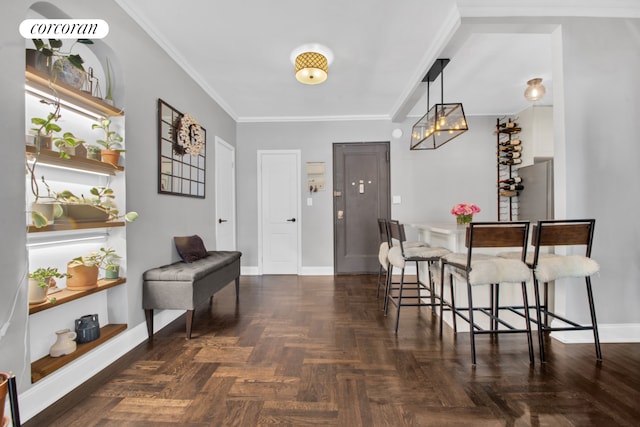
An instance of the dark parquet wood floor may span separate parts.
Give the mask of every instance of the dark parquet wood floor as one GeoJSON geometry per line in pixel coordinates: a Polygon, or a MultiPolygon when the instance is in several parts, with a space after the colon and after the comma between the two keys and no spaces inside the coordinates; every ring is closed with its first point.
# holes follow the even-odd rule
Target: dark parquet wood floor
{"type": "Polygon", "coordinates": [[[210,311],[206,305],[196,312],[193,340],[184,340],[184,316],[156,334],[153,344],[144,343],[86,384],[28,422],[25,426],[273,426],[591,426],[640,426],[640,344],[603,344],[604,363],[596,364],[593,345],[567,345],[548,339],[549,362],[530,366],[525,337],[510,335],[492,339],[486,335],[478,339],[478,365],[471,367],[467,333],[454,337],[449,328],[439,337],[437,317],[426,307],[403,309],[398,337],[393,334],[394,313],[385,318],[376,299],[375,276],[319,277],[274,276],[242,277],[240,302],[236,307],[233,285],[216,294],[210,311]]]}

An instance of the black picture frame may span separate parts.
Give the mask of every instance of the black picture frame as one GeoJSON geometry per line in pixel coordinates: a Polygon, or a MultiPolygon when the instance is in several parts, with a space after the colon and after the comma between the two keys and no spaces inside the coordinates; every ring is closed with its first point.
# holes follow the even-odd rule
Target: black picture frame
{"type": "Polygon", "coordinates": [[[158,193],[205,199],[206,193],[205,183],[206,175],[206,129],[201,127],[204,140],[204,147],[198,155],[193,155],[186,152],[184,147],[179,143],[178,134],[180,121],[184,114],[159,98],[157,103],[158,141],[158,193]]]}

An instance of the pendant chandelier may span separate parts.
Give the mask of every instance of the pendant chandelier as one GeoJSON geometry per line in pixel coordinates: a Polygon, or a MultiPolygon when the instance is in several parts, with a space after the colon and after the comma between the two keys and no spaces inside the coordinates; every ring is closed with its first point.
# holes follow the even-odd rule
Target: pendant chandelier
{"type": "Polygon", "coordinates": [[[468,127],[462,104],[460,103],[444,103],[443,88],[443,69],[449,63],[449,59],[438,59],[432,66],[423,80],[427,82],[427,108],[429,108],[429,86],[439,75],[441,84],[441,102],[434,105],[412,128],[411,143],[410,150],[429,150],[436,149],[458,136],[467,131],[468,127]]]}

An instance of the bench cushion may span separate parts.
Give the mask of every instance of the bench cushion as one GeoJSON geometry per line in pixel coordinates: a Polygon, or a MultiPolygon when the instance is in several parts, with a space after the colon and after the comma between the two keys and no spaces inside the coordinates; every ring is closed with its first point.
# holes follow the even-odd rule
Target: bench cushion
{"type": "Polygon", "coordinates": [[[190,263],[182,262],[182,261],[148,270],[144,273],[143,278],[146,281],[196,281],[234,262],[240,258],[242,252],[236,251],[209,251],[206,257],[202,258],[190,263]]]}

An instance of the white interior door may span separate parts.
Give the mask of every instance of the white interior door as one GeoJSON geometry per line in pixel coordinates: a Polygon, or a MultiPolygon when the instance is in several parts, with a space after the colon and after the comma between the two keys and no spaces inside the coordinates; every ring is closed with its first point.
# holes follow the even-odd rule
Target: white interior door
{"type": "Polygon", "coordinates": [[[215,209],[216,215],[215,219],[216,231],[216,250],[236,250],[236,225],[235,202],[235,148],[218,137],[215,137],[215,209]]]}
{"type": "Polygon", "coordinates": [[[259,268],[262,274],[298,274],[298,268],[300,261],[300,152],[296,150],[258,151],[258,163],[259,171],[258,175],[260,232],[261,237],[259,246],[261,262],[259,268]]]}

